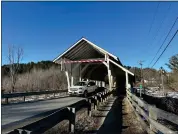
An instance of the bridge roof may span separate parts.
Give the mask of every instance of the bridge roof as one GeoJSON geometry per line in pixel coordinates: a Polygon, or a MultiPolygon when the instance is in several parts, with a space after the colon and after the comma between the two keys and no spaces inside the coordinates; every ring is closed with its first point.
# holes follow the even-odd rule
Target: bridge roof
{"type": "Polygon", "coordinates": [[[105,58],[105,55],[108,55],[110,60],[111,58],[112,62],[114,62],[116,66],[127,72],[132,75],[135,75],[129,71],[123,67],[123,66],[118,57],[112,54],[100,47],[86,39],[84,38],[82,38],[79,40],[64,52],[54,59],[53,62],[58,62],[59,64],[61,60],[64,59],[66,60],[64,61],[82,61],[88,59],[92,59],[96,60],[96,59],[100,60],[105,58]]]}
{"type": "Polygon", "coordinates": [[[109,55],[109,57],[121,65],[122,65],[118,57],[112,54],[100,47],[95,44],[84,38],[81,39],[74,44],[64,52],[54,59],[53,62],[55,62],[61,59],[61,58],[65,58],[69,60],[73,60],[90,59],[102,58],[106,55],[105,54],[109,55]]]}

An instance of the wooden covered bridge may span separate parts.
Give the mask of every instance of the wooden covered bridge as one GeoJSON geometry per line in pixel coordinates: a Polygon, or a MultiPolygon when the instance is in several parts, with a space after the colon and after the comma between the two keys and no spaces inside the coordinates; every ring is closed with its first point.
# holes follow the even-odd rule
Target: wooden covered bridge
{"type": "Polygon", "coordinates": [[[118,93],[125,92],[125,90],[128,86],[134,82],[134,74],[125,68],[123,66],[119,58],[103,49],[95,44],[84,38],[82,38],[74,44],[64,52],[56,58],[53,61],[61,65],[61,70],[65,71],[66,76],[68,85],[68,88],[74,84],[78,81],[80,81],[84,79],[91,80],[95,80],[97,84],[104,86],[108,83],[108,90],[112,90],[112,88],[116,88],[118,92],[118,93]]]}

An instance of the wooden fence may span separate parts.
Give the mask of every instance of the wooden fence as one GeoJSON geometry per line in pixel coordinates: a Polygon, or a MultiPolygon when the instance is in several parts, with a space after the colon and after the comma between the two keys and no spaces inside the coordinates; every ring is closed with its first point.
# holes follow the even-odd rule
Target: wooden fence
{"type": "Polygon", "coordinates": [[[160,132],[164,134],[178,134],[178,127],[177,129],[178,123],[178,116],[176,115],[165,111],[157,108],[156,107],[151,105],[147,103],[143,100],[139,98],[133,94],[128,90],[127,91],[127,97],[138,118],[140,119],[141,123],[146,131],[149,133],[158,133],[160,132]]]}
{"type": "Polygon", "coordinates": [[[75,122],[76,112],[84,108],[87,108],[88,114],[90,117],[91,115],[92,104],[94,104],[94,109],[97,109],[97,106],[101,104],[100,103],[106,102],[109,97],[111,97],[112,92],[104,91],[99,93],[98,93],[95,95],[77,102],[71,105],[65,107],[55,112],[40,120],[27,125],[20,128],[18,128],[8,133],[9,134],[38,134],[43,133],[51,128],[57,124],[64,120],[69,120],[69,132],[75,132],[75,122]]]}

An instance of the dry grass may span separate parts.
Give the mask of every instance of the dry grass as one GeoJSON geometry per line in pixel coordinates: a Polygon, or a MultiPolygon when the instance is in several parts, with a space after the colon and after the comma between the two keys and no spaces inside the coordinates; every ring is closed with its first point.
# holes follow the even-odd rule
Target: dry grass
{"type": "Polygon", "coordinates": [[[140,122],[138,121],[140,120],[137,120],[136,116],[133,110],[128,103],[128,101],[126,101],[126,97],[123,101],[123,126],[127,126],[127,128],[125,129],[123,129],[123,134],[146,134],[142,127],[140,122]]]}
{"type": "MultiPolygon", "coordinates": [[[[46,70],[41,70],[43,69],[37,70],[35,69],[30,72],[19,75],[18,76],[15,86],[15,92],[21,92],[32,91],[49,90],[57,90],[66,89],[67,87],[67,81],[64,72],[61,72],[58,68],[52,67],[50,69],[46,70]]],[[[9,76],[8,78],[7,76],[2,78],[2,89],[6,91],[4,92],[10,92],[11,90],[10,81],[11,83],[9,76]]]]}

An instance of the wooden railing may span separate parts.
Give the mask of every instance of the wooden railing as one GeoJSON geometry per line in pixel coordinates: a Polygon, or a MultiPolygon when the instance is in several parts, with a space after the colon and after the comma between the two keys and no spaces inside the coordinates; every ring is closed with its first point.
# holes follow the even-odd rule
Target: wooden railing
{"type": "Polygon", "coordinates": [[[156,107],[151,105],[147,103],[143,100],[139,98],[133,94],[128,90],[127,91],[127,97],[138,118],[140,119],[141,123],[146,131],[149,133],[156,133],[160,132],[164,134],[176,134],[178,133],[177,128],[175,129],[178,125],[178,116],[176,115],[165,111],[157,108],[156,107]]]}
{"type": "Polygon", "coordinates": [[[91,115],[92,104],[94,104],[94,109],[97,109],[97,106],[101,104],[100,103],[106,102],[109,97],[111,97],[111,93],[113,92],[104,91],[99,93],[98,93],[95,95],[77,102],[71,105],[65,107],[55,112],[40,120],[27,125],[20,128],[18,128],[8,133],[9,134],[33,134],[39,134],[43,133],[51,128],[57,124],[64,120],[69,120],[69,132],[74,132],[75,130],[75,122],[76,112],[84,108],[87,108],[88,114],[90,117],[91,115]]]}
{"type": "MultiPolygon", "coordinates": [[[[55,98],[55,94],[62,93],[67,93],[68,90],[50,90],[52,91],[47,91],[33,92],[27,92],[13,93],[3,94],[1,95],[1,99],[5,99],[5,104],[8,104],[9,102],[9,98],[17,98],[18,97],[23,98],[23,101],[25,101],[26,97],[29,96],[34,96],[45,95],[52,94],[55,98]]],[[[45,97],[47,97],[46,95],[45,97]]]]}

